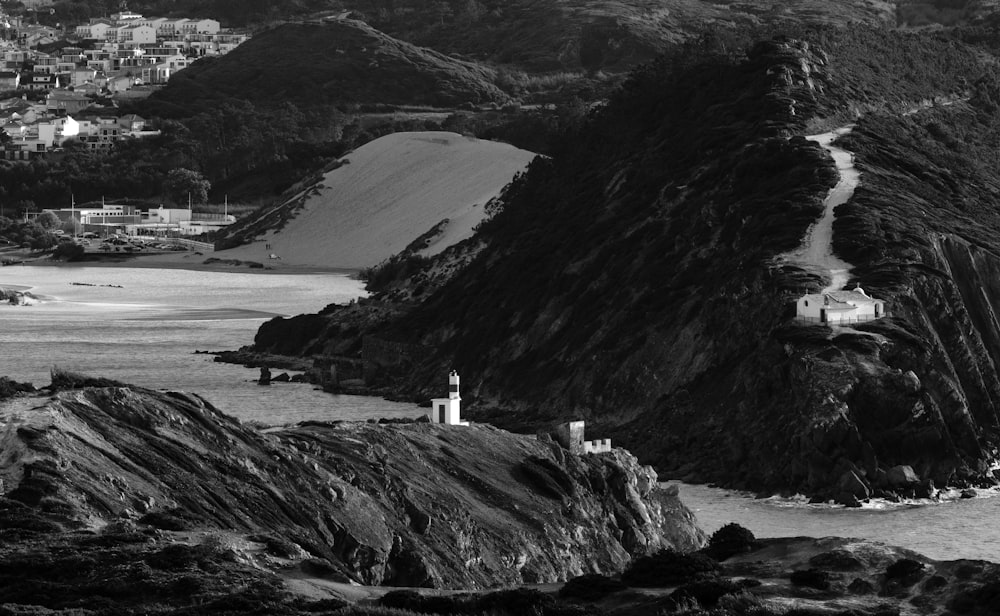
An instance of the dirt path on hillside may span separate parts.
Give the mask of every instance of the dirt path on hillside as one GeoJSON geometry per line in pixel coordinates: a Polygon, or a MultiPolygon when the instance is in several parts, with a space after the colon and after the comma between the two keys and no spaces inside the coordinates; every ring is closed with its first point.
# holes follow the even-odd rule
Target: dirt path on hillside
{"type": "Polygon", "coordinates": [[[834,255],[832,246],[834,214],[835,208],[851,199],[859,182],[860,174],[853,164],[853,154],[832,144],[837,138],[851,131],[852,125],[831,132],[805,137],[819,144],[830,153],[836,164],[841,178],[823,202],[825,207],[822,217],[808,229],[803,245],[798,249],[783,256],[786,261],[813,272],[830,277],[830,284],[823,289],[824,293],[842,289],[848,280],[852,265],[834,255]]]}

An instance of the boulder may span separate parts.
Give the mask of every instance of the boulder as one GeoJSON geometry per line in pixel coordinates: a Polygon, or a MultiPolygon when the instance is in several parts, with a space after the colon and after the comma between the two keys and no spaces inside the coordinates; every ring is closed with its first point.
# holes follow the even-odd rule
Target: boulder
{"type": "Polygon", "coordinates": [[[849,492],[840,492],[834,499],[836,503],[846,506],[846,507],[857,508],[861,507],[861,503],[855,495],[849,492]]]}
{"type": "Polygon", "coordinates": [[[926,479],[914,488],[914,496],[917,498],[927,499],[935,497],[937,491],[933,481],[929,479],[926,479]]]}
{"type": "Polygon", "coordinates": [[[846,471],[841,477],[838,483],[838,487],[841,492],[845,492],[853,495],[856,499],[861,500],[870,498],[870,490],[868,485],[860,478],[856,472],[852,471],[846,471]]]}
{"type": "Polygon", "coordinates": [[[963,489],[960,493],[960,498],[964,499],[968,499],[975,498],[977,495],[976,489],[969,488],[963,489]]]}
{"type": "Polygon", "coordinates": [[[271,373],[268,367],[262,366],[260,369],[260,375],[258,381],[258,385],[270,385],[271,379],[271,373]]]}
{"type": "Polygon", "coordinates": [[[911,488],[916,486],[920,483],[920,479],[914,471],[911,466],[905,465],[898,465],[889,469],[887,473],[887,480],[890,486],[896,488],[911,488]]]}

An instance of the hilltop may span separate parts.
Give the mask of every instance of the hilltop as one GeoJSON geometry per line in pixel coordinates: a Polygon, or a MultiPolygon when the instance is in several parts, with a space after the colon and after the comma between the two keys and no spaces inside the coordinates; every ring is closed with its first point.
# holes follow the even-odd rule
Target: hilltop
{"type": "Polygon", "coordinates": [[[285,24],[261,32],[225,56],[200,60],[172,78],[167,86],[152,97],[151,102],[197,109],[227,98],[243,99],[264,106],[288,102],[304,107],[344,103],[450,106],[506,101],[508,97],[494,85],[494,72],[477,64],[449,57],[437,52],[395,39],[359,21],[345,19],[326,22],[285,24]]]}
{"type": "Polygon", "coordinates": [[[219,247],[247,243],[215,253],[218,257],[259,260],[271,253],[280,256],[282,264],[358,269],[374,266],[420,240],[411,253],[429,256],[472,236],[473,228],[487,216],[488,204],[513,177],[525,169],[535,154],[501,143],[486,141],[447,132],[393,133],[368,143],[338,160],[336,167],[280,205],[249,217],[228,231],[228,237],[219,240],[219,247]]]}
{"type": "Polygon", "coordinates": [[[527,0],[479,0],[444,4],[427,0],[399,0],[388,10],[373,10],[369,2],[348,0],[342,4],[375,27],[397,37],[447,53],[457,53],[483,61],[511,65],[531,73],[559,71],[622,72],[650,60],[672,46],[702,35],[708,28],[722,34],[738,28],[769,27],[786,24],[845,25],[849,23],[875,25],[895,24],[893,3],[864,0],[773,2],[769,0],[752,0],[748,2],[707,2],[700,0],[623,0],[612,2],[581,0],[542,2],[527,0]]]}

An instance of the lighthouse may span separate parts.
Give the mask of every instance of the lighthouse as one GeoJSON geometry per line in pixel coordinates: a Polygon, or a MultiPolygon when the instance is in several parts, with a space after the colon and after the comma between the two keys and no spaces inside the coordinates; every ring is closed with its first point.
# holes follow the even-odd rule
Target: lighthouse
{"type": "Polygon", "coordinates": [[[468,422],[462,421],[460,417],[460,407],[461,403],[460,390],[460,378],[456,370],[452,370],[449,374],[448,398],[438,398],[432,399],[431,409],[428,414],[429,418],[432,423],[467,426],[468,422]]]}

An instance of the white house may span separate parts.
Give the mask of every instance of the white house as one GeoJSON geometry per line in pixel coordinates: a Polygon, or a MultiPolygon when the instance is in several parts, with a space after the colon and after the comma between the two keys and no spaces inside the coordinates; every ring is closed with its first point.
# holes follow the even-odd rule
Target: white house
{"type": "Polygon", "coordinates": [[[145,45],[156,43],[157,37],[157,33],[155,29],[149,26],[132,24],[124,26],[119,26],[108,31],[108,39],[130,46],[145,45]]]}
{"type": "Polygon", "coordinates": [[[830,324],[853,323],[873,320],[886,316],[884,301],[870,297],[859,285],[853,290],[832,291],[827,293],[807,294],[798,299],[796,305],[796,318],[830,324]]]}
{"type": "Polygon", "coordinates": [[[185,34],[217,34],[222,27],[218,21],[211,19],[190,19],[181,25],[181,31],[185,34]]]}
{"type": "Polygon", "coordinates": [[[92,20],[90,23],[77,26],[75,32],[77,37],[84,39],[105,40],[108,32],[112,27],[109,21],[105,20],[92,20]]]}
{"type": "Polygon", "coordinates": [[[452,370],[449,375],[449,397],[433,399],[431,409],[428,414],[431,422],[452,425],[456,425],[469,426],[468,422],[461,421],[460,414],[459,376],[457,371],[452,370]]]}

